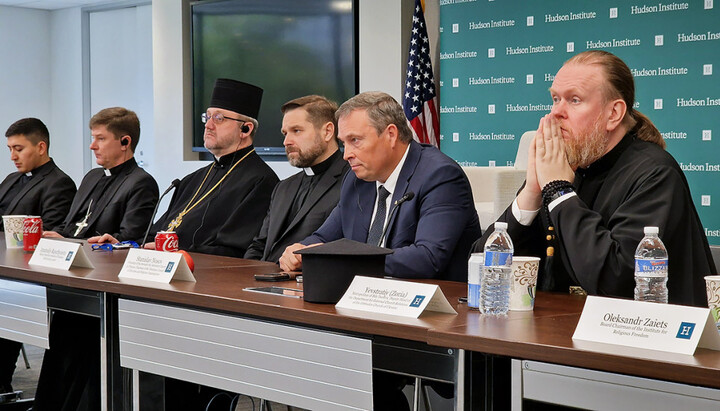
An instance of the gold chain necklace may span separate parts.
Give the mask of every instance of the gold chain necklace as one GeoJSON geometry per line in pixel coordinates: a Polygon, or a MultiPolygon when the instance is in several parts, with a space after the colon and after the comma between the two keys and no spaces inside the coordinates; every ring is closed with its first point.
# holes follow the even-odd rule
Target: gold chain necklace
{"type": "Polygon", "coordinates": [[[168,226],[167,231],[174,231],[183,223],[183,217],[193,209],[212,193],[236,167],[241,162],[256,149],[253,148],[234,164],[222,178],[206,193],[194,203],[192,202],[201,190],[210,173],[214,167],[215,163],[211,166],[196,192],[186,206],[168,226]]]}

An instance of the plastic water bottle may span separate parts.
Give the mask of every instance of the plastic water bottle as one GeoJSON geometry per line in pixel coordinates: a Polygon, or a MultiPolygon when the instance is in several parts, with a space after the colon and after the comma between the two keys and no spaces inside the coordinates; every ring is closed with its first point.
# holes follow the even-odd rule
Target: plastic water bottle
{"type": "Polygon", "coordinates": [[[509,308],[509,303],[512,257],[514,249],[513,244],[507,232],[507,223],[501,222],[496,222],[494,226],[495,230],[488,239],[484,248],[484,265],[480,288],[480,309],[483,314],[506,314],[509,308]]]}
{"type": "Polygon", "coordinates": [[[637,301],[644,301],[662,303],[668,303],[667,281],[668,277],[668,253],[663,243],[658,236],[659,231],[658,227],[645,227],[644,232],[645,236],[641,241],[638,246],[635,253],[635,278],[636,286],[634,292],[634,299],[637,301]]]}

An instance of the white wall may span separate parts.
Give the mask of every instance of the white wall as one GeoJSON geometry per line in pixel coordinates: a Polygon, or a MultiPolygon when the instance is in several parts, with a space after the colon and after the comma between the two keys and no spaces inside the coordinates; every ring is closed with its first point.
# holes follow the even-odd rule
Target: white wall
{"type": "Polygon", "coordinates": [[[360,92],[369,91],[383,91],[391,95],[401,103],[405,76],[405,66],[407,62],[407,52],[409,45],[409,38],[414,0],[361,0],[359,7],[359,57],[360,65],[359,86],[360,92]]]}
{"type": "MultiPolygon", "coordinates": [[[[89,45],[90,62],[89,66],[90,88],[90,113],[94,114],[103,109],[117,106],[129,108],[137,114],[141,125],[139,144],[135,151],[135,158],[149,173],[154,174],[154,155],[154,137],[152,47],[152,33],[151,26],[152,16],[150,4],[140,6],[89,12],[89,33],[91,33],[89,45]]],[[[90,164],[96,167],[95,158],[90,150],[86,150],[90,164]]]]}
{"type": "MultiPolygon", "coordinates": [[[[3,147],[6,143],[4,135],[9,125],[23,117],[37,117],[47,125],[51,134],[51,146],[50,153],[53,158],[62,139],[54,134],[50,117],[50,89],[51,83],[50,54],[50,12],[44,11],[0,6],[0,55],[2,59],[0,66],[0,128],[2,132],[0,139],[3,147]]],[[[0,151],[0,178],[16,170],[5,150],[0,151]]]]}
{"type": "Polygon", "coordinates": [[[52,12],[50,19],[50,32],[48,41],[51,45],[50,56],[50,87],[49,100],[51,104],[50,115],[51,153],[58,166],[70,176],[78,184],[88,169],[87,162],[82,161],[88,149],[89,142],[83,139],[86,127],[83,115],[82,68],[81,60],[82,48],[81,12],[79,8],[72,8],[52,12]]]}

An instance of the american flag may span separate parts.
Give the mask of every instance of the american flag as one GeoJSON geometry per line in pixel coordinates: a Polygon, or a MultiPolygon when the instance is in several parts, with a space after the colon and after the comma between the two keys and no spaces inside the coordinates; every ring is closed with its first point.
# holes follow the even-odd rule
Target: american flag
{"type": "Polygon", "coordinates": [[[439,117],[437,109],[437,98],[430,57],[430,48],[421,0],[416,0],[413,20],[404,97],[403,106],[405,114],[415,132],[417,141],[431,144],[439,148],[439,117]]]}

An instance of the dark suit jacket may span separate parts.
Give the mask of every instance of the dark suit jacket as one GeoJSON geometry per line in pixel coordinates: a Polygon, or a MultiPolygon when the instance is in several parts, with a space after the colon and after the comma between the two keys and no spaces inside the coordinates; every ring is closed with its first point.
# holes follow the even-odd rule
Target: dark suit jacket
{"type": "MultiPolygon", "coordinates": [[[[33,177],[14,198],[5,212],[6,215],[20,214],[41,216],[44,230],[55,230],[62,222],[69,208],[76,191],[75,184],[72,179],[56,166],[51,158],[49,167],[44,167],[41,172],[34,173],[33,177]]],[[[13,184],[21,177],[23,173],[16,172],[10,174],[0,185],[0,198],[4,197],[13,184]]]]}
{"type": "MultiPolygon", "coordinates": [[[[101,234],[108,233],[120,241],[141,239],[148,226],[155,206],[158,200],[158,186],[153,177],[137,165],[133,157],[131,163],[108,187],[88,220],[88,226],[78,234],[77,238],[86,238],[101,234]]],[[[96,168],[89,171],[83,179],[63,224],[61,233],[66,236],[72,236],[77,228],[73,219],[83,205],[97,183],[104,176],[104,169],[96,168]]]]}
{"type": "Polygon", "coordinates": [[[349,164],[339,155],[321,177],[294,218],[289,224],[285,225],[287,215],[290,210],[304,174],[302,171],[280,182],[275,188],[272,194],[271,204],[260,231],[245,254],[244,259],[260,259],[267,261],[277,262],[287,246],[299,242],[317,230],[327,218],[338,202],[343,178],[349,168],[349,164]]]}
{"type": "MultiPolygon", "coordinates": [[[[393,203],[408,192],[414,192],[414,198],[401,204],[389,222],[385,247],[393,249],[394,253],[386,257],[385,271],[389,276],[409,278],[433,278],[467,282],[467,262],[471,245],[480,236],[481,232],[469,182],[459,165],[436,148],[412,141],[392,198],[393,203]]],[[[311,236],[302,241],[303,244],[332,241],[342,237],[362,242],[366,241],[376,198],[376,184],[358,179],[354,173],[348,173],[342,186],[340,202],[323,225],[311,236]]]]}

